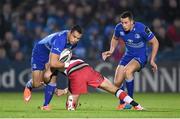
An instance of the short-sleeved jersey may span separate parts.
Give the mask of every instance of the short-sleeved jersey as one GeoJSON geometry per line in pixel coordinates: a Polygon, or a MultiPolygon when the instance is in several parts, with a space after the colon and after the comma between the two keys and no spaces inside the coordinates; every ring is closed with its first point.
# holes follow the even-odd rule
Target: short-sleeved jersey
{"type": "Polygon", "coordinates": [[[146,50],[147,46],[147,42],[153,38],[154,36],[154,35],[150,30],[148,27],[143,24],[139,22],[135,22],[134,25],[133,29],[131,31],[127,32],[124,31],[121,23],[117,24],[114,31],[114,36],[117,38],[123,39],[124,43],[125,41],[126,50],[125,55],[129,55],[137,57],[137,56],[139,57],[143,56],[147,56],[146,50]]]}
{"type": "Polygon", "coordinates": [[[67,30],[63,30],[65,31],[58,32],[51,34],[44,38],[36,44],[34,48],[33,49],[32,53],[31,64],[32,70],[43,70],[45,69],[45,65],[49,60],[49,56],[50,52],[55,54],[60,55],[60,54],[63,50],[63,49],[67,48],[74,49],[72,48],[76,47],[76,43],[75,45],[70,45],[72,44],[68,43],[67,35],[69,31],[67,30]]]}
{"type": "Polygon", "coordinates": [[[70,31],[68,30],[63,30],[65,31],[58,32],[51,34],[44,38],[40,41],[37,43],[43,45],[48,49],[50,50],[50,52],[54,53],[59,55],[62,51],[64,48],[69,48],[71,49],[77,45],[72,45],[69,43],[68,42],[67,37],[67,33],[70,31]]]}

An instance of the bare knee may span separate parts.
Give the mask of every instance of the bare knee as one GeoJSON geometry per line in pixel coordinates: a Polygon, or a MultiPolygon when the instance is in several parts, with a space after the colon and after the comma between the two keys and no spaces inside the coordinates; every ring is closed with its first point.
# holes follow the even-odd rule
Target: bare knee
{"type": "Polygon", "coordinates": [[[133,71],[130,69],[128,68],[124,70],[124,72],[126,79],[129,79],[133,77],[133,71]]]}

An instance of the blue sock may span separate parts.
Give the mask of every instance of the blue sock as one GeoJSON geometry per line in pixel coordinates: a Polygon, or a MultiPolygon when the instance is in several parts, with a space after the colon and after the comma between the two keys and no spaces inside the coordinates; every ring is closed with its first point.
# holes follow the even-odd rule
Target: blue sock
{"type": "Polygon", "coordinates": [[[31,91],[32,89],[32,79],[31,79],[26,83],[26,87],[30,89],[31,91]]]}
{"type": "Polygon", "coordinates": [[[56,83],[48,83],[50,84],[46,85],[44,91],[45,95],[44,99],[45,98],[43,106],[47,106],[50,102],[53,96],[54,92],[56,88],[56,83]]]}
{"type": "MultiPolygon", "coordinates": [[[[120,87],[121,90],[125,90],[125,85],[123,83],[120,87]]],[[[125,102],[122,100],[119,101],[120,104],[124,104],[125,102]]]]}
{"type": "Polygon", "coordinates": [[[129,80],[126,79],[126,85],[128,93],[128,95],[132,98],[133,98],[134,88],[134,79],[129,79],[131,80],[127,79],[129,80]]]}

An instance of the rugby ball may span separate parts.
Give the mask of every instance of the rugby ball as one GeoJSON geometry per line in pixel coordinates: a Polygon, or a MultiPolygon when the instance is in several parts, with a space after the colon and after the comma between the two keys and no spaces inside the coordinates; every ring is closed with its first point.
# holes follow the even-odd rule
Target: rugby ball
{"type": "Polygon", "coordinates": [[[72,50],[68,48],[66,48],[61,52],[59,60],[62,62],[66,62],[70,61],[70,60],[72,56],[72,50]]]}

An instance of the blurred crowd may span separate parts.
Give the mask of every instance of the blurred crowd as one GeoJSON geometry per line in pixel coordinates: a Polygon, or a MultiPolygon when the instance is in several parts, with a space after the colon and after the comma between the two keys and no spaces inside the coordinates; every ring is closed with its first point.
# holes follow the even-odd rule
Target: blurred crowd
{"type": "MultiPolygon", "coordinates": [[[[160,47],[158,55],[158,61],[167,60],[180,60],[180,10],[178,10],[180,6],[180,0],[1,0],[0,3],[0,61],[5,60],[15,61],[20,62],[24,60],[30,60],[32,48],[33,48],[34,44],[47,35],[58,31],[71,28],[73,25],[78,24],[82,26],[84,30],[84,34],[75,52],[79,56],[86,59],[97,60],[101,60],[101,52],[109,49],[111,39],[115,25],[119,22],[119,16],[123,11],[127,10],[131,10],[133,13],[136,21],[142,22],[151,28],[152,31],[154,32],[160,43],[160,47]]],[[[124,50],[123,42],[118,42],[121,44],[114,54],[111,60],[118,61],[122,55],[124,50]]]]}

